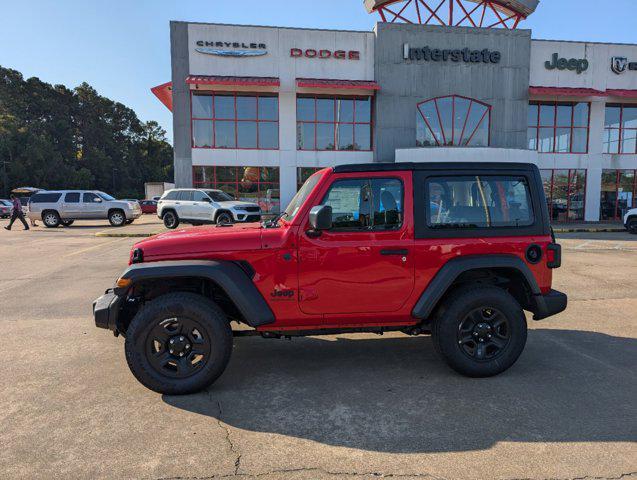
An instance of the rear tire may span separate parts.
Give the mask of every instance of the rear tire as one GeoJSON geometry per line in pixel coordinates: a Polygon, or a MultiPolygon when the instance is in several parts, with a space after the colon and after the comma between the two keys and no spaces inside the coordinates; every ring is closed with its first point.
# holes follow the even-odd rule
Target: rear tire
{"type": "Polygon", "coordinates": [[[526,343],[527,333],[526,319],[522,309],[518,303],[511,295],[501,288],[488,286],[477,286],[457,290],[449,295],[436,313],[432,330],[432,337],[436,350],[450,367],[463,375],[471,377],[487,377],[496,375],[506,370],[516,362],[523,350],[526,343]]]}
{"type": "Polygon", "coordinates": [[[123,226],[126,222],[126,218],[125,214],[122,210],[116,209],[118,210],[113,210],[109,212],[108,217],[109,223],[110,221],[111,226],[115,227],[119,227],[123,226]]]}
{"type": "Polygon", "coordinates": [[[165,227],[169,229],[176,229],[179,225],[180,221],[178,216],[174,211],[170,210],[165,212],[164,212],[162,217],[165,227]]]}
{"type": "Polygon", "coordinates": [[[57,228],[61,223],[61,219],[59,215],[56,211],[50,210],[43,212],[42,219],[44,225],[48,228],[57,228]]]}
{"type": "Polygon", "coordinates": [[[637,234],[637,218],[633,218],[629,220],[626,226],[627,229],[629,233],[633,234],[637,234]]]}
{"type": "Polygon", "coordinates": [[[159,297],[146,305],[135,315],[126,332],[125,347],[126,358],[131,372],[144,386],[158,393],[176,395],[195,393],[209,386],[223,373],[230,359],[233,343],[232,332],[228,321],[222,310],[211,300],[193,293],[179,292],[159,297]]]}

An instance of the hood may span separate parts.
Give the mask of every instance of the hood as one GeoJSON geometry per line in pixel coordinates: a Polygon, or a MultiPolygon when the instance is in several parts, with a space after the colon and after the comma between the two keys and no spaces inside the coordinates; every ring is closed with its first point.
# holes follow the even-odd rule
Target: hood
{"type": "Polygon", "coordinates": [[[228,201],[218,202],[221,206],[225,208],[246,207],[259,207],[259,205],[255,203],[235,200],[233,201],[228,201]]]}
{"type": "Polygon", "coordinates": [[[258,222],[248,224],[233,224],[229,226],[192,227],[160,234],[149,238],[135,244],[134,248],[142,248],[144,259],[150,261],[177,259],[221,252],[229,252],[262,249],[261,237],[262,227],[258,222]]]}

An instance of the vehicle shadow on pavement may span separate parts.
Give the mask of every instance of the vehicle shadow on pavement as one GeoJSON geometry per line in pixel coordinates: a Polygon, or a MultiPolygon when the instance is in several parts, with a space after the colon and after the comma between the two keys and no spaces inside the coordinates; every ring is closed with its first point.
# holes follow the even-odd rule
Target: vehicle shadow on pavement
{"type": "Polygon", "coordinates": [[[517,364],[500,376],[486,379],[465,378],[452,371],[435,355],[430,337],[360,338],[302,338],[291,341],[252,338],[236,340],[234,353],[227,371],[207,392],[184,397],[164,396],[164,401],[171,406],[220,420],[237,429],[286,435],[331,445],[374,451],[400,453],[450,452],[487,449],[499,442],[608,442],[637,441],[637,421],[635,414],[637,391],[637,340],[584,331],[536,329],[529,331],[527,347],[517,364]]]}

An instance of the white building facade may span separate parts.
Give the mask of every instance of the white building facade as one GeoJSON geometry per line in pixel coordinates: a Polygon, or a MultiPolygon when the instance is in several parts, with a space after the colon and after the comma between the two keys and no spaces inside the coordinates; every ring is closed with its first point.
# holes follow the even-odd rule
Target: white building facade
{"type": "Polygon", "coordinates": [[[553,222],[615,221],[625,209],[637,206],[637,45],[628,45],[532,40],[530,31],[463,27],[378,24],[373,32],[336,31],[171,22],[172,81],[152,90],[174,113],[175,181],[178,187],[221,188],[238,197],[258,201],[264,211],[274,213],[288,203],[306,177],[318,168],[342,164],[381,161],[519,161],[536,163],[541,170],[553,222]]]}

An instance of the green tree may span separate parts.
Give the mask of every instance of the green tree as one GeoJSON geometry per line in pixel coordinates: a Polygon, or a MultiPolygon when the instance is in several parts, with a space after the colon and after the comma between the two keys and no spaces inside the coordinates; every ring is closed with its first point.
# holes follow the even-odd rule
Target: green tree
{"type": "MultiPolygon", "coordinates": [[[[34,78],[25,79],[18,71],[0,67],[0,176],[6,170],[7,188],[25,185],[48,189],[101,189],[121,197],[142,197],[144,183],[148,181],[172,181],[173,148],[167,141],[165,131],[154,121],[142,123],[131,108],[99,95],[95,89],[84,83],[72,90],[60,85],[53,86],[34,78]]],[[[0,181],[4,196],[8,193],[0,181]]]]}

